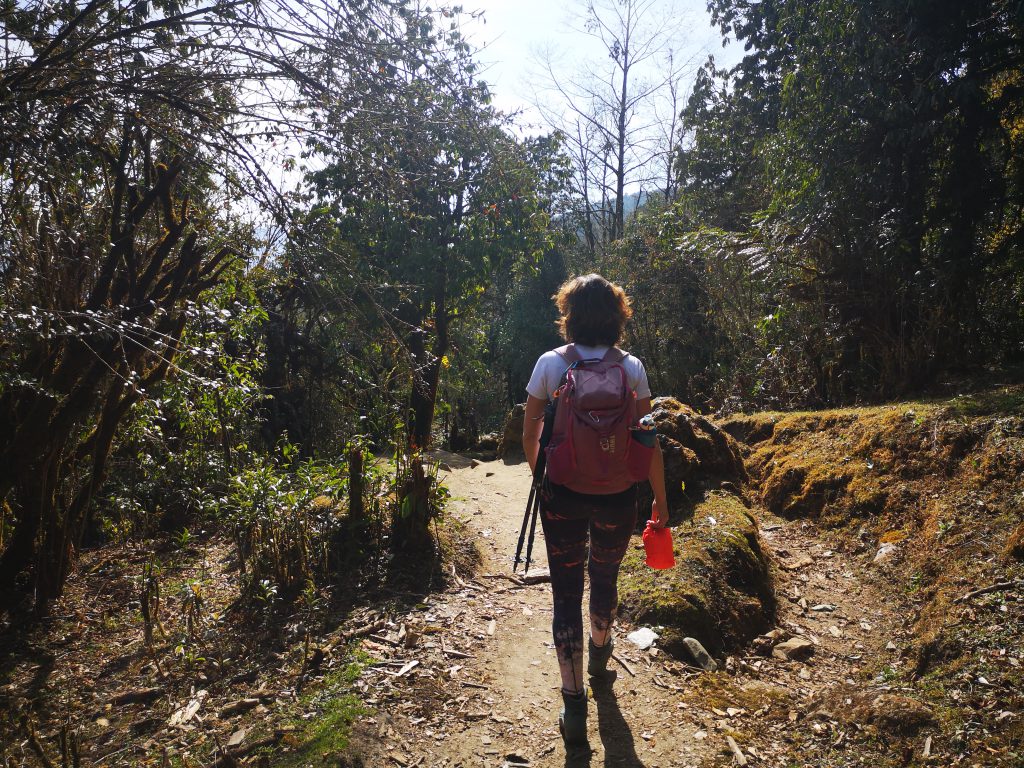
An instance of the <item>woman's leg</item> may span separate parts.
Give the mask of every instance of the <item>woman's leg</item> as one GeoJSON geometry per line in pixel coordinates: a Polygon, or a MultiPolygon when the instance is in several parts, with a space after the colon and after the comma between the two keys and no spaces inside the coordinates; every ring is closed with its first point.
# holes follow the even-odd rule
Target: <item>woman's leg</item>
{"type": "Polygon", "coordinates": [[[569,694],[581,694],[585,689],[582,664],[583,650],[582,601],[584,581],[584,564],[586,559],[588,518],[572,516],[572,503],[563,504],[560,500],[555,504],[559,510],[551,510],[551,499],[542,499],[541,517],[549,563],[553,601],[552,633],[559,665],[563,691],[569,694]]]}
{"type": "Polygon", "coordinates": [[[636,521],[636,505],[631,505],[620,514],[612,516],[602,516],[590,522],[590,555],[588,569],[590,580],[590,608],[591,638],[594,645],[600,647],[607,644],[618,603],[617,594],[617,577],[620,565],[627,549],[636,521]]]}

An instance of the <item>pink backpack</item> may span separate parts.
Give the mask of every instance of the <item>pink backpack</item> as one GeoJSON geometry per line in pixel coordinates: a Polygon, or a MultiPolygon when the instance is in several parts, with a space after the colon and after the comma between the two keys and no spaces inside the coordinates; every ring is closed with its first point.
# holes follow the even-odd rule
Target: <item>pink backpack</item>
{"type": "Polygon", "coordinates": [[[622,492],[637,482],[647,480],[653,448],[642,445],[631,434],[638,422],[636,392],[629,386],[626,370],[621,363],[627,354],[613,346],[601,360],[583,360],[572,343],[555,350],[568,364],[564,382],[555,393],[555,416],[551,438],[545,449],[547,477],[551,482],[581,493],[601,495],[622,492]]]}

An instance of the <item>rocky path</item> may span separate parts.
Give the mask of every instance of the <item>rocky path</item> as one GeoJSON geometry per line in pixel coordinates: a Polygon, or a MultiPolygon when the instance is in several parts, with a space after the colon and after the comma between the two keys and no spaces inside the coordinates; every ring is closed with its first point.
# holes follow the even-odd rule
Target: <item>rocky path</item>
{"type": "MultiPolygon", "coordinates": [[[[863,697],[888,692],[886,668],[899,666],[900,616],[866,554],[833,552],[804,524],[761,518],[761,532],[777,566],[778,630],[756,641],[744,654],[727,658],[719,672],[702,672],[652,648],[643,652],[624,639],[633,626],[620,623],[614,680],[594,687],[589,728],[590,753],[566,754],[556,726],[559,680],[550,633],[551,608],[548,584],[526,585],[508,577],[530,478],[525,464],[452,462],[454,469],[443,478],[453,494],[453,513],[467,524],[484,557],[476,576],[456,579],[456,587],[432,598],[363,642],[372,660],[359,681],[363,696],[375,711],[360,724],[360,739],[370,751],[372,765],[425,766],[615,766],[657,768],[729,765],[848,765],[859,759],[842,748],[857,725],[841,715],[863,697]],[[791,658],[776,658],[785,654],[775,647],[786,641],[791,658]]],[[[545,567],[542,538],[538,531],[536,566],[545,567]]],[[[673,532],[685,536],[686,523],[673,532]]]]}

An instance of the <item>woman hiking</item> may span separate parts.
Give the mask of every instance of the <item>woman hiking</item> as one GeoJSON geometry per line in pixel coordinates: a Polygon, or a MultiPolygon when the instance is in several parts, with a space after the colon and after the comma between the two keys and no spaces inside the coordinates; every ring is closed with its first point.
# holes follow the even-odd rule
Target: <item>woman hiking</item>
{"type": "MultiPolygon", "coordinates": [[[[550,569],[553,603],[553,637],[561,676],[563,707],[558,720],[566,747],[587,745],[587,692],[583,675],[583,635],[582,604],[585,564],[590,577],[590,631],[587,672],[592,678],[604,675],[613,650],[612,625],[618,602],[616,585],[619,567],[637,522],[638,479],[649,479],[654,497],[651,514],[655,527],[664,527],[668,521],[662,453],[655,439],[653,451],[633,450],[634,457],[643,455],[641,467],[633,467],[631,476],[609,460],[604,462],[600,451],[616,452],[616,436],[592,437],[585,424],[576,428],[575,443],[568,439],[571,461],[558,458],[549,446],[547,477],[541,490],[540,513],[550,569]],[[593,440],[599,447],[588,454],[585,440],[593,440]]],[[[559,330],[568,344],[540,356],[528,383],[522,445],[532,470],[537,465],[545,408],[567,379],[575,383],[585,370],[605,371],[606,381],[626,380],[630,424],[651,412],[651,391],[642,361],[616,347],[632,314],[629,300],[622,289],[596,273],[567,280],[554,297],[560,315],[559,330]]],[[[567,401],[562,389],[557,419],[567,417],[567,401]]],[[[601,417],[585,410],[581,420],[601,417]]]]}

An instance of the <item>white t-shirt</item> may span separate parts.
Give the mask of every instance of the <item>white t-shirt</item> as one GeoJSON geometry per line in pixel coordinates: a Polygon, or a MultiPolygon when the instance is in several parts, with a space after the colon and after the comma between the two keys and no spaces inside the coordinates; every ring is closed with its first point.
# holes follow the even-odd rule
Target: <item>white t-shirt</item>
{"type": "MultiPolygon", "coordinates": [[[[538,359],[526,389],[528,394],[546,401],[551,399],[554,392],[559,386],[563,375],[568,365],[565,359],[553,350],[545,353],[538,359]]],[[[638,400],[652,396],[645,368],[639,359],[627,353],[621,364],[625,370],[629,386],[636,391],[638,400]]],[[[576,350],[583,359],[601,359],[608,350],[609,346],[590,346],[575,344],[576,350]]]]}

